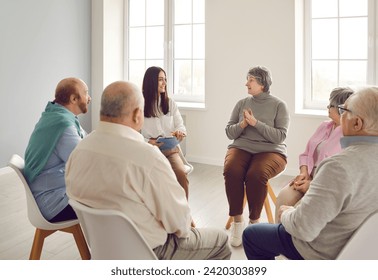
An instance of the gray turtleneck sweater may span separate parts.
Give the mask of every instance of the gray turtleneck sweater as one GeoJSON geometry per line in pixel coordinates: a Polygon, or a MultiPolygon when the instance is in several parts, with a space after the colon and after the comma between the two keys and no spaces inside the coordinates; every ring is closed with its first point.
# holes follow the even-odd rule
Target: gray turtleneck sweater
{"type": "Polygon", "coordinates": [[[270,152],[277,152],[287,157],[286,145],[284,141],[287,135],[289,124],[289,112],[286,103],[278,98],[266,92],[264,92],[256,96],[250,96],[239,101],[233,109],[230,120],[227,125],[225,130],[228,138],[235,141],[227,147],[229,148],[234,147],[253,153],[270,152]],[[253,127],[249,125],[244,129],[240,127],[240,124],[243,120],[243,109],[251,109],[254,115],[257,120],[257,124],[253,127]]]}

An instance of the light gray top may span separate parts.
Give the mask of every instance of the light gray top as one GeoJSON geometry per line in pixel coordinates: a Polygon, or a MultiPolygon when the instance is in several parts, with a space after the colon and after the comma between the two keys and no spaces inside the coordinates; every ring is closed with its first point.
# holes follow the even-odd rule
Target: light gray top
{"type": "Polygon", "coordinates": [[[292,235],[293,243],[300,254],[306,259],[335,259],[354,232],[369,215],[378,210],[378,192],[377,181],[378,159],[378,136],[348,136],[341,138],[341,145],[346,148],[340,153],[323,160],[318,167],[309,188],[298,207],[289,209],[283,212],[281,220],[286,230],[292,235]]]}
{"type": "MultiPolygon", "coordinates": [[[[64,209],[68,204],[68,198],[66,194],[66,188],[64,176],[65,176],[65,165],[72,151],[82,139],[78,134],[76,126],[70,126],[65,129],[57,143],[46,164],[39,175],[29,185],[34,197],[43,216],[48,220],[52,219],[64,209]]],[[[83,136],[86,133],[82,130],[83,136]]]]}
{"type": "Polygon", "coordinates": [[[228,138],[235,141],[227,147],[229,148],[234,147],[253,153],[270,152],[277,152],[287,157],[286,145],[284,141],[286,138],[289,126],[289,112],[286,103],[278,98],[266,92],[264,92],[256,96],[250,96],[239,101],[234,108],[231,115],[230,120],[227,125],[225,130],[228,138]],[[245,129],[240,127],[240,124],[243,120],[243,109],[251,109],[254,115],[257,120],[257,124],[253,127],[248,125],[245,129]]]}

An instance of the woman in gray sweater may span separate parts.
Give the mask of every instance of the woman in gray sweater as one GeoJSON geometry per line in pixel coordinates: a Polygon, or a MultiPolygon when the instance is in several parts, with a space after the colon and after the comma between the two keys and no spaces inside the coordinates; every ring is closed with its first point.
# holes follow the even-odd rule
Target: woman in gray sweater
{"type": "Polygon", "coordinates": [[[233,219],[230,242],[232,246],[240,246],[242,242],[242,235],[245,225],[242,217],[243,209],[244,188],[245,186],[248,203],[250,224],[258,222],[267,192],[266,185],[269,179],[283,171],[287,163],[286,159],[287,154],[285,141],[289,125],[289,112],[285,102],[270,94],[270,87],[272,83],[270,72],[264,67],[257,66],[248,71],[246,84],[249,96],[239,101],[234,108],[225,130],[227,135],[233,142],[229,145],[224,164],[224,173],[225,185],[229,206],[229,214],[233,219]]]}

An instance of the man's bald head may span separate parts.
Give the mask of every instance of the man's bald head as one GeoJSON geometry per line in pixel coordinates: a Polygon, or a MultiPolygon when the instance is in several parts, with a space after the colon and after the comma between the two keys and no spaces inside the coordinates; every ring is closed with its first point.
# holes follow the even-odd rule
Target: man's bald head
{"type": "Polygon", "coordinates": [[[65,105],[69,104],[71,95],[75,95],[78,98],[80,98],[80,93],[83,89],[84,90],[88,91],[87,85],[80,79],[72,77],[68,78],[66,78],[60,81],[57,86],[55,92],[55,102],[60,104],[64,106],[65,105]]]}
{"type": "Polygon", "coordinates": [[[101,121],[105,121],[119,123],[126,120],[130,121],[134,121],[136,116],[135,115],[137,110],[143,111],[144,105],[144,101],[143,96],[139,88],[135,84],[128,82],[122,81],[118,81],[112,83],[105,88],[102,95],[101,102],[100,117],[101,121]]]}

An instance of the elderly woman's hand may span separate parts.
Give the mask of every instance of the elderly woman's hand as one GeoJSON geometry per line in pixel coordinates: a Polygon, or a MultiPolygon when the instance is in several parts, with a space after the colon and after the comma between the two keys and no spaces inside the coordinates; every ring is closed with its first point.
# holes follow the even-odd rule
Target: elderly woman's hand
{"type": "Polygon", "coordinates": [[[309,173],[304,171],[302,172],[294,178],[294,179],[290,184],[290,186],[293,186],[294,184],[298,185],[302,184],[307,180],[311,180],[311,177],[307,174],[309,173]]]}
{"type": "Polygon", "coordinates": [[[255,118],[251,109],[246,109],[242,112],[244,112],[244,119],[247,123],[248,125],[255,126],[257,122],[257,119],[255,118]]]}
{"type": "Polygon", "coordinates": [[[302,182],[296,184],[295,182],[293,186],[294,188],[294,189],[302,193],[303,194],[304,194],[308,191],[311,180],[306,180],[302,182]]]}

